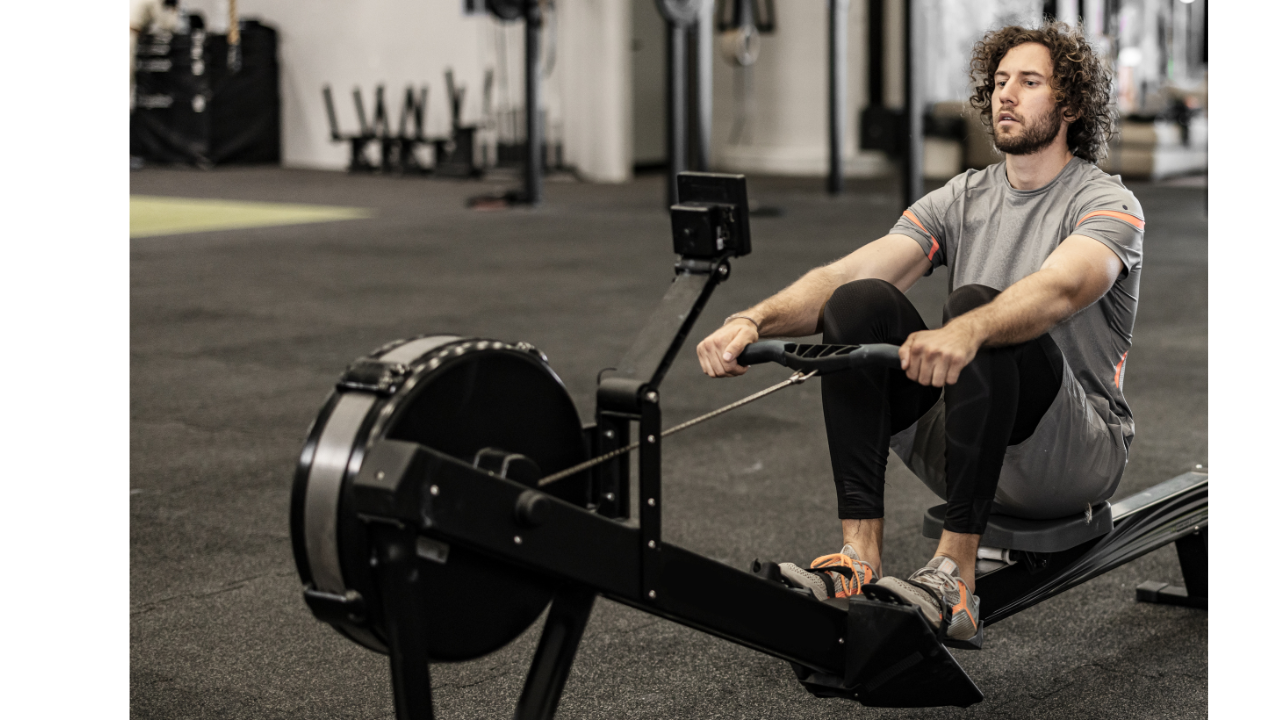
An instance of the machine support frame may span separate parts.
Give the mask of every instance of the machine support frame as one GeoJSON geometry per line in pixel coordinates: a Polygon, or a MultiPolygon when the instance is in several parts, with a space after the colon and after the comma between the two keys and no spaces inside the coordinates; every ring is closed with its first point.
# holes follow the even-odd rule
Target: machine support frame
{"type": "Polygon", "coordinates": [[[516,720],[548,720],[554,716],[597,594],[588,588],[571,583],[565,583],[558,590],[552,603],[514,715],[516,720]]]}
{"type": "MultiPolygon", "coordinates": [[[[913,672],[943,673],[953,682],[939,704],[968,705],[982,697],[914,608],[897,608],[865,599],[820,602],[756,574],[736,569],[671,544],[648,548],[649,539],[660,539],[645,511],[661,509],[642,500],[641,525],[635,529],[412,442],[383,440],[370,451],[357,481],[357,499],[372,527],[404,526],[405,530],[381,535],[390,592],[402,597],[398,604],[388,600],[387,613],[401,614],[414,606],[403,598],[416,591],[392,562],[413,532],[451,545],[456,544],[553,577],[577,594],[565,601],[561,590],[552,611],[558,630],[544,631],[543,669],[530,671],[544,685],[526,691],[529,707],[553,707],[572,659],[576,623],[585,624],[594,593],[788,661],[806,670],[805,684],[875,705],[875,690],[908,682],[913,672]],[[535,495],[544,506],[537,527],[531,527],[510,510],[535,495]],[[920,628],[934,640],[889,662],[884,657],[892,645],[924,642],[920,628]],[[868,642],[869,628],[882,623],[893,629],[868,642]]],[[[1040,567],[1014,565],[982,577],[986,625],[994,623],[1171,542],[1207,537],[1207,476],[1199,475],[1190,483],[1181,475],[1142,495],[1143,507],[1124,510],[1111,534],[1069,550],[1046,555],[1040,567]],[[1121,540],[1108,551],[1110,560],[1078,571],[1113,536],[1121,540]]],[[[413,619],[393,623],[392,657],[397,683],[425,675],[425,649],[411,641],[413,619]]],[[[425,696],[400,688],[396,702],[420,707],[425,696]]]]}

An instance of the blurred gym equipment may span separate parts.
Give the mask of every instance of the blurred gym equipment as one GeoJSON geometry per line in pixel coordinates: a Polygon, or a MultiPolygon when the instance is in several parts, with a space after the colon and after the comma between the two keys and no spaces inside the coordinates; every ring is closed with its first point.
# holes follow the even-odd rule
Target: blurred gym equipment
{"type": "Polygon", "coordinates": [[[428,87],[424,85],[416,95],[412,86],[406,87],[402,102],[397,133],[392,134],[383,85],[376,85],[372,124],[368,121],[360,88],[354,88],[352,94],[359,132],[345,136],[340,130],[330,88],[327,84],[322,90],[332,141],[348,143],[350,149],[349,172],[374,172],[408,174],[432,173],[443,177],[474,178],[482,176],[484,171],[477,159],[476,137],[478,129],[475,125],[463,125],[460,118],[466,88],[455,85],[452,70],[445,69],[445,83],[450,107],[450,134],[444,137],[429,137],[424,134],[424,120],[427,108],[428,87]],[[433,148],[434,162],[429,166],[424,166],[417,157],[417,148],[428,145],[433,148]],[[367,148],[375,144],[379,147],[379,165],[368,160],[367,148]],[[409,125],[410,118],[413,123],[411,132],[409,125]]]}
{"type": "Polygon", "coordinates": [[[543,199],[543,170],[542,161],[544,137],[540,109],[540,34],[544,18],[544,3],[553,8],[550,0],[484,0],[486,9],[500,20],[507,22],[523,19],[525,28],[525,157],[522,188],[491,196],[481,196],[470,199],[468,204],[472,207],[487,209],[517,205],[539,205],[543,199]]]}
{"type": "Polygon", "coordinates": [[[225,163],[278,163],[280,159],[280,104],[276,30],[255,20],[239,20],[227,35],[206,33],[201,16],[192,14],[173,32],[161,30],[139,36],[136,52],[136,107],[132,116],[131,153],[149,162],[165,164],[188,164],[206,168],[225,163]]]}

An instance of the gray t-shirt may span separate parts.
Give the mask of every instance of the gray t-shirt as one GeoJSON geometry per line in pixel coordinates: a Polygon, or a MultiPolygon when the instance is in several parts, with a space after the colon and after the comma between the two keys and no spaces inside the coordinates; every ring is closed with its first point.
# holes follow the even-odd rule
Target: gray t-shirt
{"type": "Polygon", "coordinates": [[[979,283],[1000,290],[1035,272],[1064,239],[1071,235],[1087,236],[1108,246],[1125,265],[1119,278],[1101,299],[1049,331],[1091,403],[1109,425],[1119,425],[1126,448],[1134,435],[1133,415],[1122,394],[1124,373],[1138,302],[1144,222],[1141,206],[1117,176],[1108,175],[1091,163],[1074,156],[1052,182],[1034,191],[1018,191],[1009,184],[1004,161],[981,170],[968,170],[913,204],[890,231],[915,238],[932,263],[928,273],[941,264],[950,267],[950,288],[979,283]]]}

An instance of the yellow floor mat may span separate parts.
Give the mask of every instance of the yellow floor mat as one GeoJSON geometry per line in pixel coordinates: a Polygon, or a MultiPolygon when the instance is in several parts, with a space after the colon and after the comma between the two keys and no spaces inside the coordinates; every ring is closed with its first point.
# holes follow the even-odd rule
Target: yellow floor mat
{"type": "Polygon", "coordinates": [[[130,237],[134,238],[208,231],[310,223],[372,217],[372,211],[363,208],[296,204],[286,204],[134,195],[130,197],[130,237]]]}

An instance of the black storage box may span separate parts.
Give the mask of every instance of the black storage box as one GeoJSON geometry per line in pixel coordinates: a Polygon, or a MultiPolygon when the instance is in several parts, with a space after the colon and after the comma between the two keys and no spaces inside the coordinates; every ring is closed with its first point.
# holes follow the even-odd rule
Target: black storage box
{"type": "Polygon", "coordinates": [[[152,162],[193,164],[204,167],[228,163],[280,163],[280,101],[276,30],[257,21],[245,20],[240,23],[241,68],[235,74],[229,71],[226,35],[213,35],[196,28],[189,33],[144,35],[138,39],[136,82],[136,109],[131,120],[131,154],[152,162]]]}

